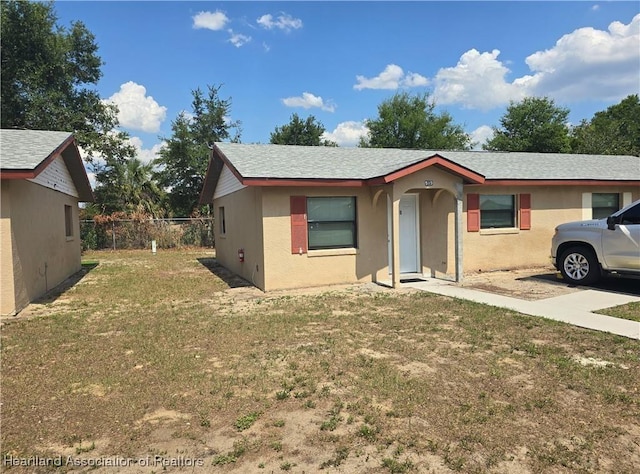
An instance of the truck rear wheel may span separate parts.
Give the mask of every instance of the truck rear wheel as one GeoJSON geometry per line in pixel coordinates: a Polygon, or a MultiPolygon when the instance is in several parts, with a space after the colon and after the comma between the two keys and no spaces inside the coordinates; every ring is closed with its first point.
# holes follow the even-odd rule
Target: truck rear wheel
{"type": "Polygon", "coordinates": [[[587,247],[581,246],[577,246],[568,249],[562,253],[560,261],[560,271],[564,279],[574,284],[581,285],[588,285],[597,281],[600,277],[600,268],[596,257],[593,251],[587,247]]]}

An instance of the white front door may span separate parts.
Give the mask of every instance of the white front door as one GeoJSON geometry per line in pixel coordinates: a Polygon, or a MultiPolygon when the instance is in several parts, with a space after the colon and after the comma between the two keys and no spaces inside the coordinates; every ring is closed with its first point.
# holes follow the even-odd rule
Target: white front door
{"type": "MultiPolygon", "coordinates": [[[[418,244],[419,240],[418,227],[418,206],[417,195],[413,194],[403,195],[400,201],[400,211],[399,222],[400,240],[399,244],[400,250],[400,273],[419,273],[419,259],[418,244]]],[[[389,271],[391,274],[391,264],[392,260],[391,253],[391,206],[389,206],[388,221],[389,263],[389,271]]]]}
{"type": "Polygon", "coordinates": [[[417,195],[406,195],[401,198],[400,205],[400,216],[399,220],[400,226],[400,273],[414,273],[418,272],[418,238],[417,215],[417,195]]]}

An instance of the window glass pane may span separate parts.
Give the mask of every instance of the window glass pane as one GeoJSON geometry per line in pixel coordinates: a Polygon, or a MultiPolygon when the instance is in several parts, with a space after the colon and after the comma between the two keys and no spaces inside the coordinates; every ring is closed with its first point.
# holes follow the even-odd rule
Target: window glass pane
{"type": "Polygon", "coordinates": [[[355,198],[351,197],[325,197],[321,198],[307,198],[307,213],[309,222],[320,221],[355,221],[355,198]]]}
{"type": "Polygon", "coordinates": [[[314,197],[307,199],[308,243],[310,250],[338,248],[347,248],[356,247],[357,243],[356,216],[356,197],[314,197]]]}
{"type": "Polygon", "coordinates": [[[515,227],[515,195],[480,195],[480,207],[481,229],[496,228],[511,228],[515,227]]]}
{"type": "Polygon", "coordinates": [[[618,205],[619,195],[616,193],[593,193],[592,196],[592,203],[593,207],[617,207],[618,205]]]}
{"type": "Polygon", "coordinates": [[[223,207],[219,207],[219,211],[218,215],[220,232],[222,234],[226,234],[226,227],[225,212],[225,208],[223,207]]]}
{"type": "Polygon", "coordinates": [[[72,210],[71,206],[67,205],[64,206],[65,216],[65,231],[66,237],[72,237],[73,235],[73,217],[72,210]]]}
{"type": "Polygon", "coordinates": [[[615,193],[592,193],[592,215],[593,219],[598,219],[605,218],[619,210],[619,194],[615,193]]]}
{"type": "Polygon", "coordinates": [[[313,223],[309,223],[309,249],[334,248],[345,248],[354,247],[355,237],[355,224],[352,222],[317,222],[313,223]]]}

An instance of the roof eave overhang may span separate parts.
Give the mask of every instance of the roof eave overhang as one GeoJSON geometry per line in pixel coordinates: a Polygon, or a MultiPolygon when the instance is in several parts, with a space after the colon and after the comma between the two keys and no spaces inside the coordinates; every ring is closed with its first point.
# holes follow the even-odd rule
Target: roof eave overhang
{"type": "Polygon", "coordinates": [[[220,175],[223,165],[222,160],[217,160],[216,157],[215,149],[212,149],[204,180],[202,189],[200,193],[198,203],[201,205],[205,205],[209,204],[213,201],[213,197],[220,175]]]}
{"type": "Polygon", "coordinates": [[[361,179],[335,179],[313,178],[306,179],[304,178],[245,178],[241,180],[243,185],[250,186],[283,187],[289,186],[308,187],[362,187],[368,185],[367,180],[361,179]]]}
{"type": "MultiPolygon", "coordinates": [[[[640,186],[640,180],[617,180],[613,179],[609,180],[581,179],[486,179],[483,185],[510,186],[609,186],[613,185],[620,186],[640,186]]],[[[476,183],[472,183],[469,185],[476,185],[476,183]]]]}
{"type": "Polygon", "coordinates": [[[75,140],[72,135],[72,140],[61,152],[65,164],[70,173],[77,191],[79,201],[84,202],[94,202],[95,198],[85,167],[84,163],[80,154],[79,149],[75,140]]]}

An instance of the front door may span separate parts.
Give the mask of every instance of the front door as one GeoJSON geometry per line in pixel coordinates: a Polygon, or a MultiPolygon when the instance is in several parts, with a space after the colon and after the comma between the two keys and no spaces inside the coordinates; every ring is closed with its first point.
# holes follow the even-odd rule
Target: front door
{"type": "MultiPolygon", "coordinates": [[[[400,230],[400,273],[419,273],[419,259],[418,244],[419,240],[418,225],[418,206],[417,195],[413,194],[403,195],[400,201],[399,232],[400,230]]],[[[392,259],[391,254],[392,250],[391,245],[391,206],[389,206],[388,221],[389,263],[389,271],[391,274],[391,265],[392,259]]]]}

